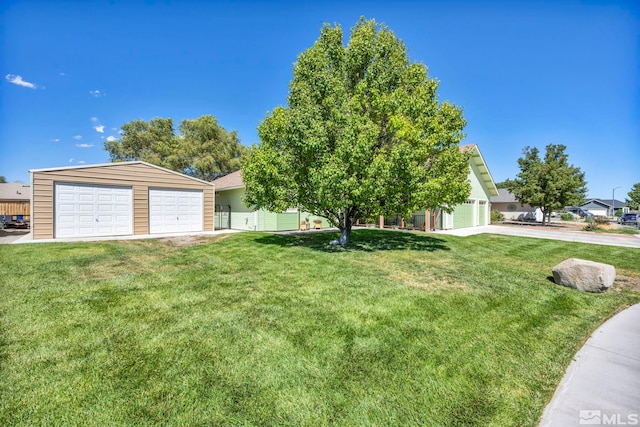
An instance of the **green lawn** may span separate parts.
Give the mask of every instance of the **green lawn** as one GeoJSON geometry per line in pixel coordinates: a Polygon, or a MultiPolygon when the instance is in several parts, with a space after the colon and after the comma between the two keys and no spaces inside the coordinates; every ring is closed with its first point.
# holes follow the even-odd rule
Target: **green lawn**
{"type": "Polygon", "coordinates": [[[334,233],[311,233],[295,236],[248,233],[221,236],[192,247],[176,247],[161,241],[1,245],[0,255],[0,425],[430,425],[535,425],[574,353],[599,324],[620,309],[640,301],[639,293],[619,288],[603,295],[584,294],[551,283],[551,267],[570,256],[615,264],[618,274],[635,281],[640,278],[640,250],[491,235],[460,237],[375,230],[354,231],[349,249],[328,247],[334,233]]]}

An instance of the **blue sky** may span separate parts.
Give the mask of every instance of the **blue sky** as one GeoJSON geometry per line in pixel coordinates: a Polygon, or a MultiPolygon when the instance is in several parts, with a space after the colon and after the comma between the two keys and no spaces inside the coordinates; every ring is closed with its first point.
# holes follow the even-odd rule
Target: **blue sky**
{"type": "Polygon", "coordinates": [[[640,1],[394,1],[264,1],[3,1],[0,5],[0,174],[10,180],[29,181],[28,169],[108,162],[102,143],[109,138],[116,138],[121,125],[136,118],[173,117],[176,127],[181,120],[211,113],[227,130],[237,130],[243,144],[258,143],[256,127],[270,109],[286,102],[293,64],[300,53],[314,43],[324,22],[341,24],[346,34],[361,16],[386,24],[406,43],[411,60],[427,64],[430,75],[440,80],[439,97],[463,107],[467,122],[465,143],[478,143],[496,183],[518,174],[517,159],[526,145],[543,149],[548,143],[566,144],[570,162],[586,172],[590,197],[610,198],[616,186],[616,198],[623,199],[633,184],[640,181],[640,1]]]}

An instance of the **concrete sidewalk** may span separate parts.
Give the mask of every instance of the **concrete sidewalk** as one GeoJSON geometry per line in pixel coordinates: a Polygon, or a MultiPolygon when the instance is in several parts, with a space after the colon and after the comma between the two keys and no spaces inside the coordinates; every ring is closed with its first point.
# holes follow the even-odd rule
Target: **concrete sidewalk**
{"type": "Polygon", "coordinates": [[[451,230],[441,230],[433,231],[434,234],[446,234],[460,236],[467,236],[485,233],[537,238],[604,245],[636,248],[640,248],[640,235],[629,235],[598,233],[592,233],[576,231],[567,231],[555,229],[544,229],[541,227],[524,227],[491,225],[486,226],[473,227],[451,230]]]}
{"type": "Polygon", "coordinates": [[[640,303],[619,313],[607,321],[596,330],[578,352],[566,372],[552,399],[546,407],[540,425],[542,427],[593,425],[640,425],[640,303]]]}

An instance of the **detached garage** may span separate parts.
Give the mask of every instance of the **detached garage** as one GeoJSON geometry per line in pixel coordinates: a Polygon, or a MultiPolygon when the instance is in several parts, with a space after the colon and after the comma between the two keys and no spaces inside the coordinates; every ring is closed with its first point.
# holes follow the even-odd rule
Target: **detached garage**
{"type": "Polygon", "coordinates": [[[136,235],[182,232],[213,231],[214,189],[213,184],[141,161],[31,170],[32,193],[32,215],[31,226],[34,239],[136,235]]]}

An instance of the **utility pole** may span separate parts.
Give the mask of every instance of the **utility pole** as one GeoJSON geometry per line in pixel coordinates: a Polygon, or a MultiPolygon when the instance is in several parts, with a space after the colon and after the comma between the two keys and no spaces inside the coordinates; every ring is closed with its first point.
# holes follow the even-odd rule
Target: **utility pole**
{"type": "Polygon", "coordinates": [[[617,188],[621,188],[621,186],[617,186],[619,187],[614,187],[612,191],[612,201],[611,214],[612,220],[615,216],[615,191],[617,188]]]}

